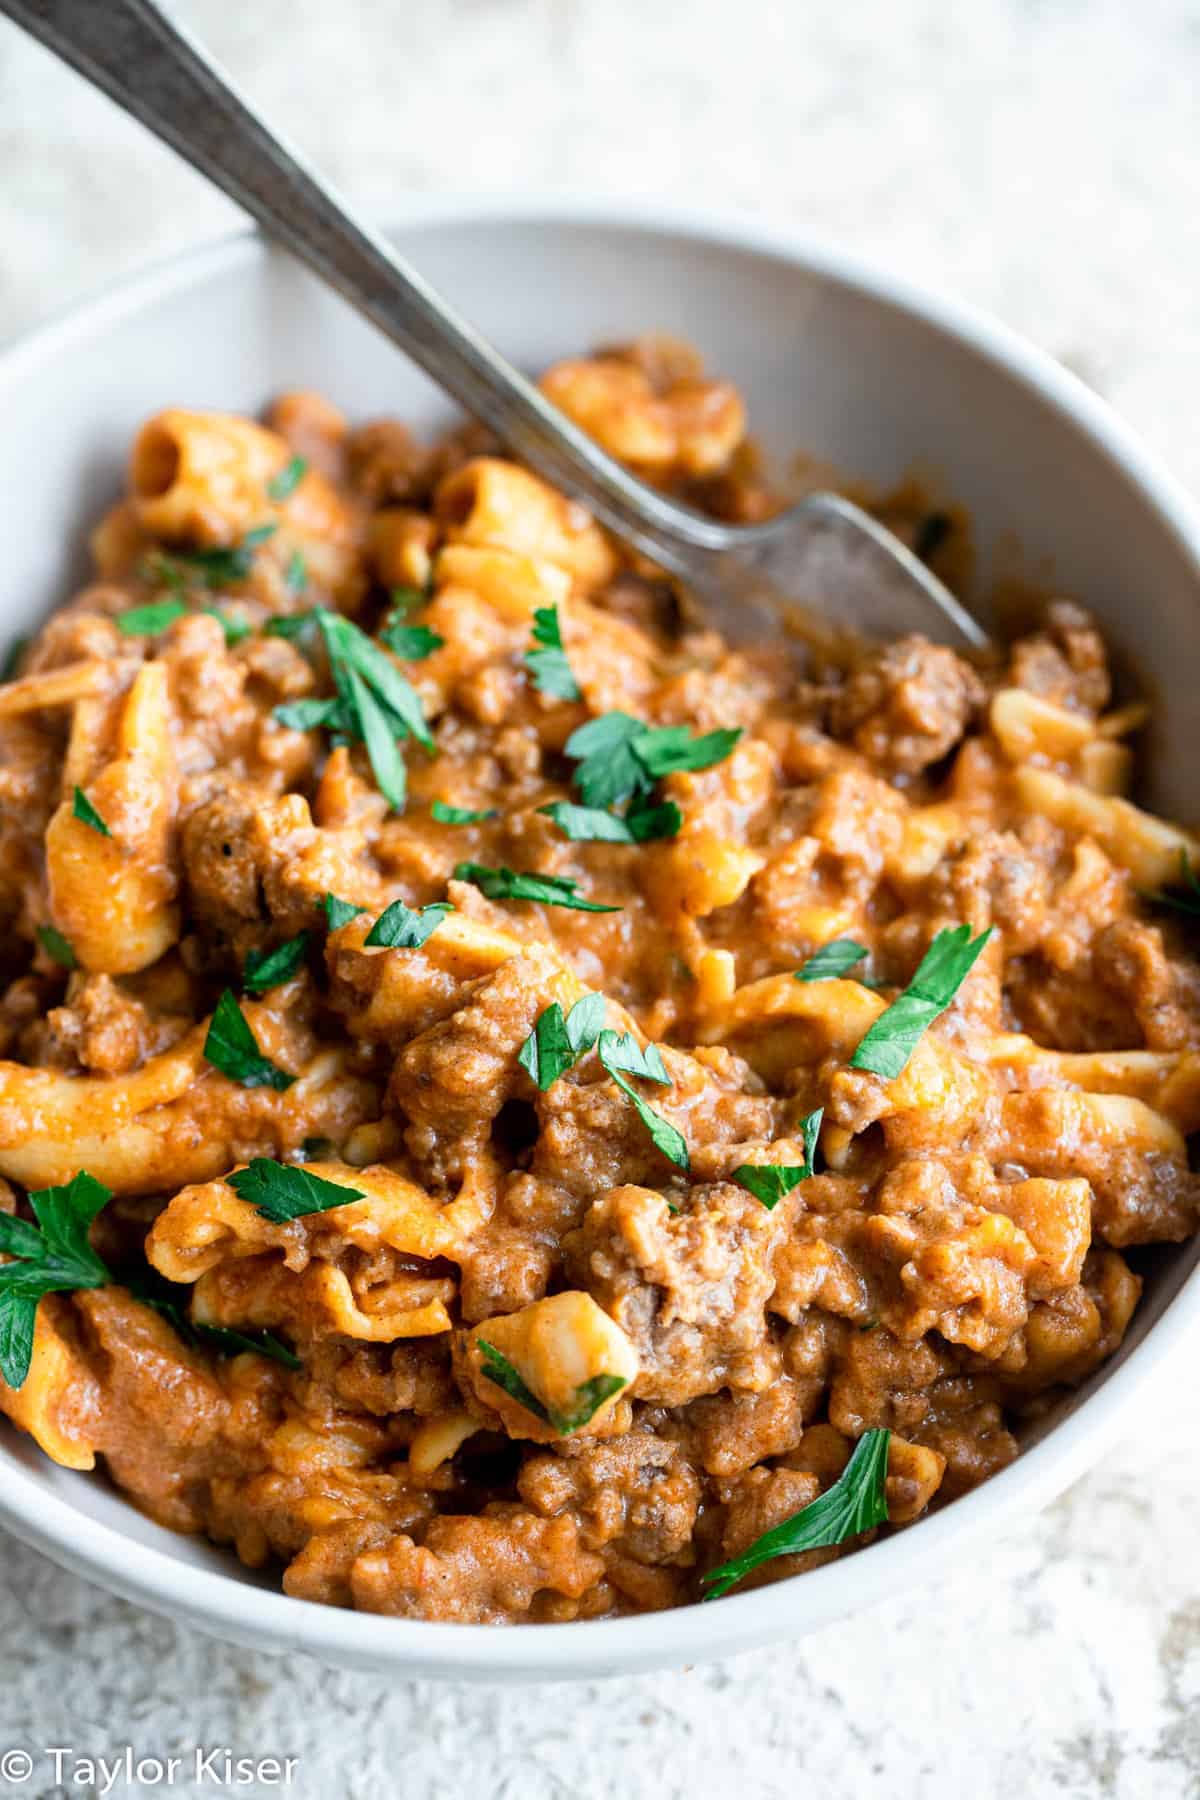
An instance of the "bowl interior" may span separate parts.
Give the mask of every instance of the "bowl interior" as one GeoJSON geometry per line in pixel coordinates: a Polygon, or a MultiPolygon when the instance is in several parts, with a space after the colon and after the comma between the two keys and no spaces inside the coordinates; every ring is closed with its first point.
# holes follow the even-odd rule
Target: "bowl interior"
{"type": "MultiPolygon", "coordinates": [[[[499,216],[449,210],[416,219],[395,234],[416,265],[512,358],[533,370],[558,356],[658,328],[689,338],[745,391],[756,436],[783,463],[802,449],[880,485],[918,468],[972,513],[981,593],[998,572],[1019,565],[1083,597],[1148,686],[1159,710],[1145,791],[1156,806],[1187,816],[1192,785],[1190,747],[1200,746],[1200,631],[1195,630],[1198,550],[1174,494],[1080,387],[1000,335],[956,316],[816,252],[788,254],[764,237],[549,210],[499,216]]],[[[64,597],[86,571],[86,530],[121,489],[127,447],[140,420],[166,403],[254,412],[283,387],[317,387],[357,418],[391,412],[428,428],[451,414],[441,395],[388,344],[283,257],[246,238],[198,253],[144,277],[10,352],[0,365],[5,430],[0,435],[0,638],[21,633],[64,597]]],[[[84,1549],[88,1521],[118,1534],[128,1560],[134,1545],[168,1555],[178,1567],[222,1572],[221,1588],[256,1582],[221,1551],[166,1533],[142,1518],[102,1481],[56,1469],[22,1435],[0,1433],[0,1510],[34,1537],[37,1508],[78,1521],[75,1533],[47,1525],[38,1540],[55,1554],[118,1585],[113,1547],[84,1549]]],[[[723,1630],[691,1635],[691,1657],[792,1631],[844,1609],[824,1579],[835,1568],[805,1577],[783,1604],[777,1587],[721,1606],[723,1630]]],[[[1192,1247],[1152,1258],[1145,1298],[1120,1357],[1038,1428],[1040,1438],[1132,1360],[1195,1266],[1192,1247]]],[[[926,1532],[953,1533],[947,1520],[1010,1504],[1021,1490],[1024,1461],[911,1536],[860,1553],[879,1566],[926,1532]]],[[[541,1629],[500,1634],[493,1663],[510,1675],[545,1668],[549,1640],[541,1629]],[[515,1640],[541,1639],[526,1657],[515,1640]]],[[[640,1664],[686,1655],[687,1634],[645,1619],[640,1664]]],[[[576,1672],[601,1670],[608,1659],[584,1649],[604,1627],[568,1627],[576,1672]]],[[[383,1624],[400,1661],[419,1662],[409,1627],[358,1619],[363,1644],[383,1624]]],[[[331,1634],[299,1622],[322,1610],[288,1602],[293,1640],[331,1649],[331,1634]]],[[[1072,1470],[1062,1459],[1059,1483],[1080,1466],[1081,1436],[1074,1434],[1072,1470]]],[[[1043,1491],[1055,1484],[1050,1460],[1038,1476],[1043,1491]]],[[[1056,1435],[1028,1461],[1056,1455],[1056,1435]]],[[[393,1660],[384,1646],[366,1660],[393,1660]]]]}

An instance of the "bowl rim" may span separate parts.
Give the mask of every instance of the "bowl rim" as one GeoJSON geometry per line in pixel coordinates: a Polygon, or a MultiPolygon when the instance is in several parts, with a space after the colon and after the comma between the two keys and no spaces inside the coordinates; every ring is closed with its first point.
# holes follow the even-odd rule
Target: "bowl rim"
{"type": "MultiPolygon", "coordinates": [[[[1101,1456],[1122,1429],[1124,1411],[1200,1330],[1200,1270],[1197,1266],[1125,1361],[1040,1441],[974,1491],[907,1530],[797,1578],[727,1598],[709,1613],[696,1605],[620,1619],[506,1627],[410,1621],[335,1608],[265,1589],[241,1574],[198,1567],[80,1512],[67,1499],[45,1491],[20,1463],[0,1460],[0,1524],[50,1559],[138,1604],[223,1638],[269,1652],[304,1651],[330,1662],[454,1679],[527,1680],[607,1676],[725,1656],[817,1627],[869,1607],[939,1571],[970,1546],[1056,1497],[1101,1456]]],[[[516,195],[413,195],[399,205],[388,229],[515,223],[562,230],[577,226],[689,238],[740,253],[768,255],[935,328],[1048,405],[1128,478],[1200,576],[1200,518],[1185,491],[1110,407],[1061,364],[988,314],[797,227],[736,216],[727,211],[557,190],[516,195]]],[[[73,301],[33,329],[0,345],[0,396],[71,344],[99,339],[113,323],[195,284],[284,253],[271,247],[257,230],[244,227],[147,262],[73,301]]]]}

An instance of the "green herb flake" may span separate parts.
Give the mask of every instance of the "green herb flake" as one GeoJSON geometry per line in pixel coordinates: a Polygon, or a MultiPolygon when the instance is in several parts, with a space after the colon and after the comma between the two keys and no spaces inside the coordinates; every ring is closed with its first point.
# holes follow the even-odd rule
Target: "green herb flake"
{"type": "Polygon", "coordinates": [[[111,838],[110,828],[79,786],[73,788],[73,800],[72,811],[74,817],[103,836],[111,838]]]}
{"type": "Polygon", "coordinates": [[[831,941],[820,947],[794,976],[797,981],[810,982],[843,977],[859,962],[869,954],[867,948],[848,938],[839,938],[831,941]]]}
{"type": "Polygon", "coordinates": [[[571,734],[565,745],[565,754],[578,763],[573,778],[584,804],[593,808],[609,808],[639,792],[647,791],[651,785],[644,766],[633,753],[632,742],[646,730],[642,722],[623,712],[614,711],[589,721],[571,734]]]}
{"type": "Polygon", "coordinates": [[[36,929],[36,935],[39,943],[46,954],[55,962],[67,970],[75,970],[78,966],[77,958],[70,943],[58,929],[51,925],[38,925],[36,929]]]}
{"type": "Polygon", "coordinates": [[[1179,880],[1181,891],[1167,890],[1145,894],[1144,898],[1151,903],[1172,908],[1192,917],[1200,917],[1200,878],[1193,867],[1187,847],[1179,850],[1180,875],[1179,880]]]}
{"type": "Polygon", "coordinates": [[[289,590],[296,594],[304,593],[308,580],[307,563],[301,551],[297,548],[292,553],[286,566],[284,580],[289,590]]]}
{"type": "Polygon", "coordinates": [[[604,1026],[606,1003],[602,994],[590,993],[581,997],[565,1016],[560,1002],[554,1002],[540,1014],[533,1029],[518,1053],[518,1061],[541,1091],[545,1091],[595,1045],[604,1026]]]}
{"type": "Polygon", "coordinates": [[[632,806],[624,817],[604,809],[560,801],[539,808],[539,812],[551,818],[566,837],[574,841],[598,841],[629,844],[676,837],[681,827],[684,815],[673,801],[632,806]]]}
{"type": "Polygon", "coordinates": [[[277,707],[273,716],[284,725],[301,731],[325,727],[344,740],[364,742],[378,788],[395,810],[402,810],[406,795],[405,767],[397,742],[412,736],[433,754],[436,749],[419,695],[389,656],[350,620],[320,607],[313,614],[326,646],[337,695],[326,700],[308,700],[277,707]]]}
{"type": "Polygon", "coordinates": [[[206,615],[215,618],[222,628],[227,648],[234,648],[253,634],[253,627],[242,618],[228,614],[212,606],[201,609],[206,615]]]}
{"type": "Polygon", "coordinates": [[[251,1027],[231,990],[225,989],[212,1015],[203,1050],[204,1058],[222,1075],[246,1088],[268,1087],[278,1091],[286,1090],[297,1079],[262,1055],[251,1027]]]}
{"type": "Polygon", "coordinates": [[[201,1342],[218,1353],[229,1356],[252,1353],[276,1362],[293,1371],[302,1369],[301,1359],[275,1335],[266,1329],[246,1333],[232,1328],[191,1321],[191,1327],[201,1342]]]}
{"type": "Polygon", "coordinates": [[[128,636],[148,636],[160,634],[177,620],[187,614],[188,608],[182,600],[172,598],[147,604],[130,609],[117,616],[115,622],[119,631],[128,636]]]}
{"type": "Polygon", "coordinates": [[[902,1072],[925,1030],[949,1007],[993,932],[991,926],[973,939],[970,926],[965,924],[938,931],[909,985],[871,1026],[850,1058],[850,1066],[891,1080],[902,1072]]]}
{"type": "Polygon", "coordinates": [[[7,684],[17,678],[30,641],[29,636],[18,636],[10,644],[5,654],[0,672],[0,683],[7,684]]]}
{"type": "MultiPolygon", "coordinates": [[[[741,737],[741,728],[718,730],[694,737],[686,725],[650,727],[625,712],[614,711],[590,721],[572,733],[565,746],[565,754],[578,763],[573,778],[586,807],[611,808],[625,799],[644,800],[657,780],[670,773],[701,770],[726,759],[741,737]]],[[[657,831],[649,835],[664,836],[672,833],[657,831]]]]}
{"type": "Polygon", "coordinates": [[[701,1578],[707,1589],[705,1600],[717,1599],[758,1567],[775,1558],[835,1546],[888,1521],[886,1486],[890,1432],[884,1428],[865,1431],[838,1481],[805,1508],[758,1538],[741,1556],[708,1572],[701,1578]]]}
{"type": "Polygon", "coordinates": [[[451,825],[468,825],[490,821],[500,817],[499,810],[495,808],[478,810],[463,808],[448,804],[436,798],[431,804],[431,816],[435,822],[451,825]]]}
{"type": "Polygon", "coordinates": [[[282,1224],[307,1215],[327,1211],[366,1198],[362,1191],[327,1180],[298,1165],[281,1163],[265,1158],[254,1158],[247,1167],[230,1174],[226,1182],[238,1195],[272,1223],[282,1224]]]}
{"type": "Polygon", "coordinates": [[[389,620],[380,633],[381,640],[402,660],[411,662],[425,659],[445,643],[441,636],[426,625],[413,625],[389,620]]]}
{"type": "Polygon", "coordinates": [[[178,552],[178,559],[189,567],[208,588],[216,590],[230,584],[245,580],[252,573],[255,550],[274,535],[278,527],[273,521],[258,526],[246,533],[240,544],[232,547],[217,547],[178,552]]]}
{"type": "Polygon", "coordinates": [[[803,1119],[800,1126],[800,1134],[804,1148],[804,1162],[800,1165],[758,1164],[742,1164],[732,1170],[731,1178],[755,1197],[769,1211],[800,1183],[811,1177],[821,1122],[824,1109],[818,1109],[803,1119]]]}
{"type": "Polygon", "coordinates": [[[112,1196],[110,1190],[85,1171],[79,1171],[69,1183],[32,1192],[28,1196],[37,1224],[0,1213],[0,1250],[17,1259],[0,1267],[0,1374],[11,1389],[19,1389],[27,1376],[32,1358],[37,1307],[44,1294],[97,1288],[112,1281],[111,1272],[89,1244],[90,1225],[112,1196]]]}
{"type": "Polygon", "coordinates": [[[524,661],[538,691],[551,697],[575,702],[582,698],[581,691],[571,669],[564,649],[557,607],[552,605],[535,610],[532,631],[533,647],[526,652],[524,661]]]}
{"type": "Polygon", "coordinates": [[[329,931],[337,930],[367,910],[365,907],[348,902],[330,893],[326,893],[323,903],[329,931]]]}
{"type": "Polygon", "coordinates": [[[266,635],[279,637],[294,642],[316,629],[316,614],[310,610],[304,612],[272,616],[265,624],[263,630],[266,635]]]}
{"type": "Polygon", "coordinates": [[[148,1267],[143,1273],[121,1278],[133,1297],[165,1318],[184,1342],[200,1346],[221,1355],[233,1355],[252,1352],[294,1370],[301,1369],[302,1363],[295,1353],[269,1330],[247,1332],[200,1322],[191,1318],[188,1309],[190,1289],[167,1281],[148,1267]]]}
{"type": "Polygon", "coordinates": [[[309,941],[309,932],[304,931],[270,951],[252,950],[246,956],[243,974],[243,987],[248,993],[260,995],[290,980],[304,963],[309,941]]]}
{"type": "Polygon", "coordinates": [[[513,1364],[489,1342],[477,1338],[483,1374],[542,1423],[550,1426],[561,1437],[567,1436],[588,1424],[603,1403],[628,1385],[625,1378],[610,1374],[600,1374],[579,1385],[572,1410],[566,1414],[553,1412],[533,1394],[513,1364]]]}
{"type": "Polygon", "coordinates": [[[632,743],[633,752],[652,778],[657,779],[674,772],[699,771],[712,766],[726,759],[742,736],[741,728],[721,729],[694,737],[687,726],[679,725],[644,730],[632,743]]]}
{"type": "Polygon", "coordinates": [[[277,502],[286,501],[294,492],[302,480],[309,467],[307,459],[299,455],[295,455],[266,483],[266,492],[269,498],[277,502]]]}
{"type": "Polygon", "coordinates": [[[566,878],[514,871],[505,866],[495,868],[470,862],[461,862],[455,867],[453,879],[474,883],[488,898],[495,900],[523,900],[593,913],[607,913],[621,910],[620,906],[587,901],[577,896],[577,882],[566,878]]]}
{"type": "Polygon", "coordinates": [[[344,674],[349,686],[352,708],[358,722],[377,786],[394,811],[403,812],[407,793],[407,776],[404,760],[399,748],[394,722],[380,704],[374,691],[355,668],[349,667],[344,674]]]}
{"type": "Polygon", "coordinates": [[[599,1058],[607,1073],[634,1106],[653,1143],[676,1166],[686,1171],[691,1167],[686,1141],[678,1129],[648,1104],[629,1083],[627,1073],[668,1086],[671,1082],[657,1046],[651,1045],[643,1052],[631,1035],[605,1030],[600,1033],[597,1045],[599,1058]]]}
{"type": "Polygon", "coordinates": [[[420,909],[409,908],[402,900],[397,899],[388,906],[372,926],[364,941],[364,947],[381,947],[407,949],[420,948],[435,933],[448,913],[454,909],[449,903],[437,902],[420,909]]]}

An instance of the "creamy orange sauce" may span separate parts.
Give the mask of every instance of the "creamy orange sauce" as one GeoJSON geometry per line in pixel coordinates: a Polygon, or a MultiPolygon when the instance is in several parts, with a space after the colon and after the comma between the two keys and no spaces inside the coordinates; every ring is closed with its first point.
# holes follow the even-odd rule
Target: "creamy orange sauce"
{"type": "MultiPolygon", "coordinates": [[[[97,579],[47,623],[0,694],[0,898],[7,929],[0,1021],[0,1160],[8,1210],[30,1217],[25,1195],[87,1170],[113,1192],[91,1233],[113,1281],[41,1300],[30,1372],[0,1403],[60,1463],[104,1467],[134,1503],[171,1528],[208,1534],[303,1597],[410,1617],[486,1621],[581,1619],[691,1602],[708,1572],[829,1489],[866,1431],[887,1428],[887,1531],[974,1487],[1016,1455],[1021,1425],[1115,1352],[1139,1299],[1138,1247],[1188,1237],[1198,1216],[1185,1139],[1200,1125],[1200,976],[1183,917],[1145,898],[1177,881],[1189,838],[1127,800],[1138,711],[1113,707],[1104,648],[1083,611],[1066,601],[984,668],[911,638],[802,678],[768,646],[746,655],[685,624],[673,585],[471,429],[426,449],[392,420],[351,428],[327,401],[295,393],[265,423],[170,410],[148,423],[132,449],[128,497],[94,532],[97,579]],[[574,732],[614,712],[683,734],[737,733],[718,756],[642,784],[676,831],[631,843],[573,840],[547,807],[582,804],[574,732]],[[433,744],[401,743],[408,795],[390,805],[363,735],[276,713],[335,693],[315,607],[352,618],[418,697],[433,744]],[[949,1004],[894,1077],[852,1067],[854,1052],[945,928],[992,933],[949,1004]],[[539,1087],[526,1046],[545,1013],[603,995],[607,1027],[660,1049],[662,1076],[617,1082],[592,1046],[539,1087]],[[355,1197],[287,1221],[267,1218],[228,1177],[258,1158],[303,1170],[355,1197]],[[210,1055],[209,1021],[226,988],[282,1085],[248,1085],[210,1055]],[[804,1119],[822,1113],[814,1170],[769,1208],[739,1176],[748,1165],[805,1166],[804,1119]],[[487,892],[461,866],[536,876],[600,912],[487,892]],[[367,942],[385,907],[451,907],[417,946],[367,942]],[[563,643],[568,695],[527,660],[550,608],[563,643]],[[840,978],[797,981],[807,959],[838,938],[866,951],[840,978]],[[246,967],[304,934],[290,975],[256,995],[246,967]],[[285,1361],[219,1344],[201,1326],[274,1336],[285,1361]],[[642,1116],[649,1106],[685,1150],[667,1155],[642,1116]],[[121,627],[130,608],[167,605],[141,632],[121,627]],[[361,910],[331,923],[327,895],[361,910]]],[[[764,517],[776,503],[757,473],[739,397],[680,346],[651,341],[549,371],[550,396],[642,474],[729,518],[764,517]]],[[[888,519],[950,570],[960,550],[901,496],[888,519]]],[[[773,1580],[852,1549],[862,1538],[769,1562],[748,1581],[773,1580]]]]}

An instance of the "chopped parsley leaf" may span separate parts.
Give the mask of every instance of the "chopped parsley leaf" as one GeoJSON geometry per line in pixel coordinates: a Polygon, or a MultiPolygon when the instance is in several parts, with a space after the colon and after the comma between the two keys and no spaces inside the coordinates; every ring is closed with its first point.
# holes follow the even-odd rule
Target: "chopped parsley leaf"
{"type": "Polygon", "coordinates": [[[388,906],[376,921],[364,940],[364,947],[383,947],[407,949],[419,948],[436,932],[447,913],[455,909],[447,902],[437,902],[418,910],[409,908],[402,900],[398,899],[388,906]]]}
{"type": "Polygon", "coordinates": [[[0,1374],[11,1389],[19,1389],[26,1378],[32,1358],[37,1307],[44,1294],[97,1288],[112,1281],[111,1273],[89,1242],[90,1225],[112,1196],[110,1190],[82,1169],[67,1184],[30,1192],[28,1196],[37,1224],[6,1214],[0,1214],[0,1250],[17,1259],[0,1266],[0,1374]]]}
{"type": "Polygon", "coordinates": [[[251,1027],[231,990],[226,989],[222,994],[212,1015],[203,1050],[204,1058],[225,1077],[247,1088],[268,1087],[280,1092],[291,1086],[296,1077],[281,1069],[262,1054],[251,1027]]]}
{"type": "Polygon", "coordinates": [[[657,1046],[651,1045],[643,1052],[631,1035],[606,1030],[601,1032],[597,1044],[600,1062],[617,1086],[633,1104],[653,1143],[675,1165],[686,1171],[690,1166],[689,1152],[683,1134],[644,1100],[630,1084],[627,1074],[667,1085],[672,1084],[657,1046]]]}
{"type": "Polygon", "coordinates": [[[532,631],[533,647],[526,652],[524,661],[537,689],[548,696],[575,702],[582,698],[581,691],[570,667],[563,644],[557,606],[551,606],[535,609],[532,631]]]}
{"type": "Polygon", "coordinates": [[[760,1164],[742,1164],[732,1170],[731,1179],[747,1190],[769,1210],[798,1185],[811,1176],[823,1112],[820,1108],[804,1118],[799,1128],[804,1150],[804,1162],[800,1165],[760,1164]]]}
{"type": "Polygon", "coordinates": [[[496,1347],[481,1338],[476,1340],[484,1375],[541,1422],[548,1425],[561,1437],[567,1436],[589,1423],[601,1405],[627,1385],[626,1379],[612,1374],[598,1374],[577,1387],[574,1406],[568,1414],[553,1412],[533,1394],[515,1367],[496,1347]]]}
{"type": "Polygon", "coordinates": [[[298,935],[273,949],[265,951],[251,950],[246,956],[243,974],[243,987],[247,992],[258,995],[268,991],[292,978],[304,963],[309,941],[309,932],[301,931],[298,935]]]}
{"type": "Polygon", "coordinates": [[[795,1515],[763,1534],[740,1556],[708,1572],[701,1580],[708,1589],[705,1600],[718,1598],[755,1569],[774,1558],[834,1546],[888,1521],[886,1486],[890,1432],[885,1429],[870,1429],[860,1438],[843,1473],[829,1489],[795,1515]]]}
{"type": "Polygon", "coordinates": [[[843,977],[859,962],[869,954],[867,948],[848,938],[837,938],[819,947],[795,975],[796,980],[810,982],[843,977]]]}
{"type": "Polygon", "coordinates": [[[453,879],[474,883],[488,898],[495,900],[509,899],[529,901],[594,913],[607,913],[621,910],[620,906],[587,901],[576,896],[577,882],[567,878],[514,871],[505,866],[495,868],[470,862],[461,862],[454,868],[453,879]]]}
{"type": "Polygon", "coordinates": [[[495,808],[478,810],[456,807],[436,798],[431,805],[431,816],[436,822],[452,825],[465,825],[486,822],[499,817],[499,810],[495,808]]]}
{"type": "Polygon", "coordinates": [[[238,1195],[272,1223],[282,1224],[306,1215],[330,1210],[366,1198],[362,1191],[330,1181],[299,1165],[281,1163],[265,1158],[254,1158],[248,1166],[227,1176],[227,1183],[238,1195]]]}
{"type": "Polygon", "coordinates": [[[970,926],[965,924],[940,930],[925,953],[910,984],[873,1023],[850,1058],[850,1067],[893,1079],[902,1072],[925,1030],[948,1008],[993,932],[991,926],[974,938],[970,926]]]}
{"type": "Polygon", "coordinates": [[[67,970],[74,970],[79,966],[72,947],[64,935],[52,925],[38,925],[36,929],[36,936],[42,948],[51,959],[67,970]]]}
{"type": "Polygon", "coordinates": [[[518,1062],[529,1074],[540,1090],[544,1092],[594,1046],[604,1026],[606,1004],[603,995],[590,993],[580,997],[565,1016],[561,1004],[555,1001],[540,1014],[533,1029],[518,1053],[518,1062]]]}
{"type": "Polygon", "coordinates": [[[115,622],[119,631],[126,635],[156,635],[164,631],[178,619],[186,615],[188,608],[182,600],[172,598],[129,609],[116,617],[115,622]]]}
{"type": "Polygon", "coordinates": [[[295,455],[270,478],[266,485],[266,492],[269,498],[277,502],[284,502],[294,493],[307,471],[309,465],[307,459],[299,455],[295,455]]]}
{"type": "Polygon", "coordinates": [[[105,837],[111,837],[110,828],[79,786],[73,788],[73,802],[72,811],[75,818],[105,837]]]}
{"type": "Polygon", "coordinates": [[[367,910],[365,907],[348,902],[330,893],[326,893],[323,903],[329,930],[336,930],[367,910]]]}

